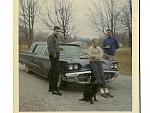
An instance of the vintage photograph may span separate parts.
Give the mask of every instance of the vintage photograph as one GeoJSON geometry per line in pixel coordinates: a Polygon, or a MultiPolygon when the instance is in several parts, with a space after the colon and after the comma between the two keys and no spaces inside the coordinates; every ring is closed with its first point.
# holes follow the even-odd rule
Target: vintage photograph
{"type": "MultiPolygon", "coordinates": [[[[18,4],[18,22],[15,24],[18,25],[18,50],[18,66],[18,78],[18,86],[16,82],[15,89],[17,97],[15,97],[16,107],[18,112],[55,112],[53,111],[62,112],[73,111],[82,112],[86,111],[109,112],[129,112],[136,111],[132,107],[139,103],[133,100],[138,97],[139,91],[138,81],[134,82],[133,79],[137,80],[139,76],[135,74],[135,68],[133,67],[133,52],[139,48],[134,49],[135,43],[138,45],[138,41],[132,41],[139,38],[134,36],[134,31],[133,20],[138,12],[132,12],[135,5],[132,0],[16,0],[18,4]],[[135,97],[134,94],[138,94],[135,97]]],[[[139,111],[139,105],[137,105],[136,110],[139,111]]],[[[134,65],[136,68],[136,63],[134,65]]]]}

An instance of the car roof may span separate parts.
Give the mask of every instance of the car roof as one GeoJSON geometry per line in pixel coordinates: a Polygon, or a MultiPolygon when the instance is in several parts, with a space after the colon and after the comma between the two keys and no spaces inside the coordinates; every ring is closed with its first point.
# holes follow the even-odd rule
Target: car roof
{"type": "MultiPolygon", "coordinates": [[[[66,43],[59,43],[60,45],[64,45],[77,46],[81,46],[78,44],[66,43]]],[[[34,44],[47,44],[47,42],[34,42],[34,44]]]]}

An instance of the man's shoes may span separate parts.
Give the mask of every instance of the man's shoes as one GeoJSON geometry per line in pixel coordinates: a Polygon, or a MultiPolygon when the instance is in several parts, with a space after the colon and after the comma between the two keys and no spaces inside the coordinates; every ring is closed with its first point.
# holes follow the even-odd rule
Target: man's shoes
{"type": "Polygon", "coordinates": [[[49,89],[48,92],[52,92],[54,90],[49,89]]]}
{"type": "Polygon", "coordinates": [[[110,93],[106,93],[106,95],[113,98],[114,96],[110,93]]]}
{"type": "Polygon", "coordinates": [[[103,97],[106,98],[110,97],[108,96],[104,93],[100,95],[103,97]]]}
{"type": "Polygon", "coordinates": [[[61,91],[60,90],[58,86],[57,88],[57,94],[61,96],[63,94],[59,92],[61,91]]]}
{"type": "Polygon", "coordinates": [[[62,94],[62,93],[54,91],[52,91],[53,96],[54,95],[57,95],[61,96],[62,94]]]}
{"type": "Polygon", "coordinates": [[[52,91],[52,94],[56,95],[58,93],[56,91],[52,91]]]}
{"type": "Polygon", "coordinates": [[[85,101],[85,99],[83,98],[81,99],[78,100],[80,101],[85,101]]]}
{"type": "Polygon", "coordinates": [[[89,102],[92,104],[94,104],[94,102],[92,101],[89,102]]]}
{"type": "Polygon", "coordinates": [[[63,93],[57,92],[57,95],[61,96],[62,94],[63,93]]]}

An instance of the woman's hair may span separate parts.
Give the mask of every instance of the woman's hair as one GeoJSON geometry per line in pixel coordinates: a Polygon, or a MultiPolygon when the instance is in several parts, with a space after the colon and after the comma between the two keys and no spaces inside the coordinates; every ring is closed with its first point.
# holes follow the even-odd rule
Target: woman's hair
{"type": "Polygon", "coordinates": [[[93,43],[96,39],[98,42],[98,38],[93,38],[91,41],[93,43]]]}

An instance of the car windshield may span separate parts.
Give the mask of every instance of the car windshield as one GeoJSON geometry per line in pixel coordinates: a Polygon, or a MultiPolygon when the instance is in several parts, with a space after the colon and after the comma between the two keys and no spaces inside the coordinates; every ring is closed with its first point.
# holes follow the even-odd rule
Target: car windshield
{"type": "Polygon", "coordinates": [[[72,57],[70,58],[75,57],[79,57],[83,55],[80,50],[80,47],[76,46],[68,45],[61,45],[59,46],[60,48],[60,55],[61,57],[65,57],[69,58],[72,57]]]}
{"type": "MultiPolygon", "coordinates": [[[[72,58],[76,57],[81,58],[88,58],[88,56],[87,55],[82,53],[79,46],[71,45],[59,45],[60,51],[60,57],[65,58],[72,58]]],[[[48,52],[48,47],[45,52],[45,56],[46,55],[50,54],[48,52]]]]}

